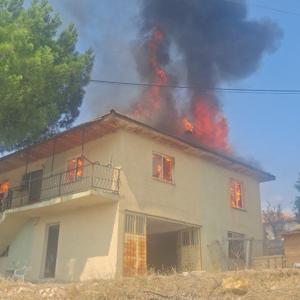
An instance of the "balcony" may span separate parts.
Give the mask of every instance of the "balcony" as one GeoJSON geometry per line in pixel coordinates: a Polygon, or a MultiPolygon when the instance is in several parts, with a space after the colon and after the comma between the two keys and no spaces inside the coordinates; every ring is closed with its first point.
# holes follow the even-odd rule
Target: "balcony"
{"type": "Polygon", "coordinates": [[[113,198],[114,196],[119,194],[120,180],[120,169],[112,167],[108,165],[102,165],[98,163],[92,163],[81,166],[80,170],[76,169],[54,174],[47,176],[29,176],[31,173],[25,175],[20,186],[10,188],[8,193],[0,202],[0,213],[15,208],[20,208],[32,206],[45,207],[46,203],[51,204],[61,204],[71,199],[75,203],[77,198],[77,206],[82,204],[82,198],[88,198],[91,203],[95,203],[99,200],[92,199],[100,195],[103,198],[113,198]]]}

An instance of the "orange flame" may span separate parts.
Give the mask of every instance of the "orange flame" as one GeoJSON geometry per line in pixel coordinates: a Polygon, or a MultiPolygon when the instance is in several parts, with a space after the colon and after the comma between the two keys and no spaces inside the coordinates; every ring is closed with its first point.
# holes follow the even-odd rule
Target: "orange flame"
{"type": "Polygon", "coordinates": [[[182,122],[184,129],[185,132],[189,132],[192,133],[194,128],[193,124],[185,117],[182,120],[182,122]]]}
{"type": "Polygon", "coordinates": [[[227,152],[231,152],[230,148],[228,144],[228,126],[227,121],[218,108],[209,98],[198,98],[193,112],[194,118],[194,133],[197,139],[202,143],[212,148],[218,149],[227,152]]]}
{"type": "Polygon", "coordinates": [[[5,181],[1,183],[0,186],[0,194],[3,194],[8,192],[9,190],[9,185],[10,187],[9,181],[5,181]]]}
{"type": "MultiPolygon", "coordinates": [[[[174,123],[174,131],[181,135],[184,133],[192,133],[192,136],[196,141],[211,148],[220,150],[231,154],[231,150],[228,144],[228,128],[227,121],[220,111],[216,104],[208,96],[206,97],[198,96],[192,100],[193,110],[189,116],[183,116],[182,119],[169,120],[174,123]]],[[[132,115],[136,118],[144,120],[152,121],[152,117],[155,117],[161,110],[170,108],[165,101],[161,86],[169,84],[169,77],[165,70],[161,67],[158,58],[158,52],[165,38],[164,33],[156,28],[153,32],[147,44],[148,54],[148,63],[152,71],[152,78],[150,78],[151,86],[145,90],[140,100],[132,108],[132,115]]]]}
{"type": "Polygon", "coordinates": [[[132,115],[139,118],[144,117],[149,118],[157,111],[161,108],[162,97],[161,94],[161,89],[160,85],[166,85],[169,81],[167,73],[161,68],[157,59],[157,53],[160,45],[164,39],[164,34],[159,29],[155,29],[149,41],[147,46],[149,54],[148,61],[150,66],[153,71],[153,77],[151,81],[154,85],[147,89],[143,95],[141,100],[134,106],[132,115]]]}

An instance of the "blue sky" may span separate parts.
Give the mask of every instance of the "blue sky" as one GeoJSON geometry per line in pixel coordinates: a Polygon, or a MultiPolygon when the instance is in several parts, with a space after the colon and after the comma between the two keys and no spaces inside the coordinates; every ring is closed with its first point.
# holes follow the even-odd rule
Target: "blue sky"
{"type": "MultiPolygon", "coordinates": [[[[239,155],[258,161],[264,169],[276,175],[277,181],[262,185],[262,200],[264,206],[268,202],[275,204],[281,204],[286,209],[291,209],[296,195],[294,184],[300,171],[300,160],[299,156],[300,142],[299,124],[300,104],[299,95],[225,94],[220,96],[222,100],[224,112],[228,120],[230,128],[230,140],[239,155]]],[[[93,77],[102,79],[126,81],[139,81],[136,71],[132,51],[136,38],[139,20],[138,15],[139,11],[136,0],[93,0],[83,1],[59,0],[50,0],[56,10],[60,12],[66,23],[72,20],[78,26],[80,38],[79,49],[83,50],[90,46],[96,50],[96,61],[93,77]]],[[[270,18],[281,27],[284,35],[279,48],[276,53],[264,57],[259,70],[245,80],[227,84],[228,87],[249,88],[266,88],[295,89],[299,88],[300,52],[300,43],[299,34],[300,16],[280,13],[259,7],[255,4],[263,5],[282,10],[286,10],[300,13],[300,2],[296,0],[248,0],[249,12],[249,18],[256,19],[270,18]]],[[[111,107],[126,106],[129,100],[136,96],[138,90],[131,87],[101,86],[91,85],[88,89],[77,123],[83,122],[108,111],[111,107]]]]}

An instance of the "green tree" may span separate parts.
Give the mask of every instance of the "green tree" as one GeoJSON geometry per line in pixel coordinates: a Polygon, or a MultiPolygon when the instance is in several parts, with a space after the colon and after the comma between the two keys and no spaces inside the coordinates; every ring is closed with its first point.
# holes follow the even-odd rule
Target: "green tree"
{"type": "MultiPolygon", "coordinates": [[[[300,196],[297,196],[294,203],[294,210],[296,219],[299,224],[300,222],[300,196]]],[[[295,186],[295,187],[299,193],[300,191],[300,175],[299,173],[299,178],[296,183],[295,186]]]]}
{"type": "Polygon", "coordinates": [[[75,50],[78,37],[75,26],[71,24],[65,30],[60,28],[62,22],[58,14],[53,12],[52,8],[47,0],[34,0],[29,7],[24,7],[24,0],[0,0],[0,151],[11,150],[22,147],[70,126],[79,114],[79,110],[84,94],[84,87],[89,83],[94,57],[91,48],[82,54],[75,50]]]}

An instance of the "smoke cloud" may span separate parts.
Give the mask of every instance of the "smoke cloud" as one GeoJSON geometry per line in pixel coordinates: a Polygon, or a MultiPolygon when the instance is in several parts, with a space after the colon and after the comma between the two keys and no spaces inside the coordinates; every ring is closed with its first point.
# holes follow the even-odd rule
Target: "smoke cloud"
{"type": "MultiPolygon", "coordinates": [[[[187,70],[187,79],[189,84],[198,87],[199,91],[213,88],[218,84],[225,82],[244,78],[257,70],[261,61],[263,54],[275,52],[281,37],[281,32],[277,25],[270,20],[252,21],[247,19],[247,9],[245,1],[209,0],[144,0],[142,6],[142,17],[143,23],[140,33],[144,36],[156,27],[161,28],[166,34],[169,40],[176,45],[183,56],[187,70]]],[[[166,64],[166,55],[161,55],[161,64],[166,64]]]]}
{"type": "Polygon", "coordinates": [[[270,20],[249,20],[246,2],[242,0],[141,0],[135,1],[113,0],[85,0],[49,0],[61,12],[66,23],[73,20],[78,28],[81,46],[93,47],[96,57],[93,77],[116,81],[138,81],[159,84],[185,84],[195,87],[179,97],[176,89],[152,88],[141,90],[135,87],[91,85],[87,91],[83,109],[91,117],[104,112],[113,107],[136,116],[152,125],[177,135],[181,129],[178,120],[184,119],[189,128],[193,128],[193,134],[200,141],[209,146],[226,149],[228,129],[226,119],[222,116],[220,102],[213,90],[217,86],[247,77],[258,69],[264,55],[272,53],[278,48],[282,33],[278,26],[270,20]],[[156,31],[164,36],[153,43],[153,35],[156,31]]]}
{"type": "MultiPolygon", "coordinates": [[[[186,128],[193,132],[193,136],[199,141],[211,147],[229,151],[228,138],[228,127],[226,119],[221,113],[220,104],[213,90],[217,86],[231,81],[243,79],[258,69],[264,54],[272,53],[276,50],[282,35],[281,31],[276,24],[269,20],[253,21],[248,19],[246,1],[222,0],[143,0],[141,4],[141,24],[139,36],[141,42],[136,56],[137,69],[142,79],[152,82],[155,74],[164,71],[169,78],[168,83],[174,84],[177,74],[172,73],[170,66],[177,61],[176,55],[171,54],[175,47],[186,70],[186,83],[193,87],[189,92],[189,99],[183,107],[184,112],[177,112],[174,108],[174,102],[168,96],[168,101],[161,97],[161,105],[153,115],[160,116],[155,118],[160,120],[159,125],[165,129],[173,128],[173,133],[178,134],[178,115],[182,114],[186,128]],[[152,48],[148,45],[156,31],[164,35],[163,41],[158,41],[155,56],[156,63],[160,68],[153,68],[152,48]],[[169,111],[169,118],[165,118],[164,110],[169,111]],[[170,112],[176,112],[170,118],[170,112]]],[[[138,102],[140,106],[147,103],[147,98],[143,96],[138,102]]],[[[147,114],[143,114],[144,120],[147,114]]]]}

